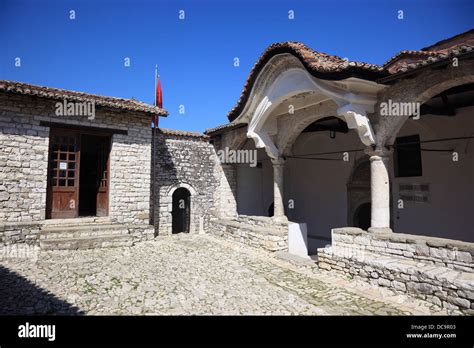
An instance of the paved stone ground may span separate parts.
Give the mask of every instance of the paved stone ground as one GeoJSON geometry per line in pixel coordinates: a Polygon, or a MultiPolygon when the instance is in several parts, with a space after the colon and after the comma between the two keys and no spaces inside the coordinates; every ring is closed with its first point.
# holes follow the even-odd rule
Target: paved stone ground
{"type": "Polygon", "coordinates": [[[433,305],[343,278],[308,265],[304,265],[279,258],[272,254],[242,246],[208,235],[178,235],[169,237],[159,237],[153,241],[140,243],[130,248],[116,248],[76,251],[53,251],[41,252],[37,260],[2,258],[0,262],[0,314],[109,314],[113,315],[166,314],[235,314],[371,315],[432,314],[442,312],[433,305]]]}

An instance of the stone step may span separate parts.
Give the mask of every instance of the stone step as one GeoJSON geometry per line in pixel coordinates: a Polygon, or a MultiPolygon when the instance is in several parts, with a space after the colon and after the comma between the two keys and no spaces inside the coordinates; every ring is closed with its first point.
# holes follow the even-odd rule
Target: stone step
{"type": "Polygon", "coordinates": [[[101,235],[129,235],[129,230],[128,226],[121,224],[105,224],[99,223],[101,224],[65,225],[43,226],[39,238],[40,240],[55,239],[62,239],[60,238],[71,239],[85,237],[95,237],[101,235]]]}
{"type": "Polygon", "coordinates": [[[48,239],[40,240],[40,248],[43,250],[70,250],[89,249],[111,247],[121,247],[125,246],[129,247],[133,245],[133,237],[130,235],[101,235],[94,237],[63,238],[55,239],[48,239]]]}
{"type": "Polygon", "coordinates": [[[66,226],[71,226],[89,224],[109,224],[114,223],[110,217],[77,217],[79,218],[59,219],[48,219],[43,222],[43,226],[47,227],[66,226]]]}

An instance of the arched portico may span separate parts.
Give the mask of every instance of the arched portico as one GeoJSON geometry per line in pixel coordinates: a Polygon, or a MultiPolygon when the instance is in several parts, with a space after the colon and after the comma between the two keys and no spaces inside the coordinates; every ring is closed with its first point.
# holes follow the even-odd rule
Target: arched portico
{"type": "MultiPolygon", "coordinates": [[[[469,203],[467,197],[461,199],[466,191],[470,195],[474,185],[466,176],[472,169],[467,163],[474,161],[470,157],[470,143],[465,140],[439,141],[440,139],[468,137],[474,135],[474,124],[471,110],[464,101],[460,106],[450,105],[450,99],[456,98],[456,88],[468,89],[461,86],[474,85],[474,62],[464,61],[458,67],[448,66],[442,70],[427,70],[420,72],[416,78],[404,80],[386,89],[378,105],[378,111],[382,102],[402,103],[411,102],[420,105],[421,115],[414,118],[409,115],[389,116],[378,116],[379,123],[374,127],[377,135],[377,153],[369,153],[376,163],[384,163],[383,168],[379,164],[378,170],[388,173],[383,176],[393,183],[394,193],[393,202],[395,214],[393,218],[395,229],[402,232],[415,225],[420,234],[449,237],[448,231],[453,231],[452,235],[459,239],[469,238],[460,231],[467,228],[457,220],[447,225],[450,216],[454,219],[469,203]],[[419,136],[423,173],[411,178],[397,177],[396,170],[397,137],[415,136],[419,136]],[[458,162],[453,162],[452,157],[455,151],[463,152],[458,162]],[[456,200],[464,200],[458,213],[451,208],[458,204],[456,200]],[[430,222],[445,214],[447,216],[430,228],[430,222]],[[415,198],[426,202],[415,203],[410,200],[415,198]],[[435,99],[442,100],[444,104],[436,103],[435,99]],[[458,192],[457,196],[452,196],[449,192],[458,192]],[[430,141],[428,145],[423,145],[423,141],[430,141]],[[426,109],[427,102],[433,105],[426,109]],[[425,225],[421,225],[419,221],[425,221],[425,225]],[[454,113],[450,116],[442,113],[454,113]],[[456,185],[462,186],[455,190],[456,185]],[[449,96],[444,95],[449,92],[449,96]]],[[[387,193],[390,185],[386,185],[385,190],[378,189],[379,204],[382,208],[379,212],[379,227],[388,226],[390,217],[389,209],[390,195],[381,193],[387,193]]],[[[379,182],[379,187],[385,186],[379,182]]]]}
{"type": "Polygon", "coordinates": [[[264,148],[271,161],[273,170],[274,219],[286,220],[283,198],[284,192],[284,178],[285,158],[290,154],[292,145],[301,132],[310,124],[326,117],[337,117],[344,121],[349,129],[354,129],[360,141],[360,146],[369,146],[375,144],[375,137],[367,114],[373,112],[376,101],[376,95],[384,86],[369,81],[353,78],[337,81],[319,79],[311,75],[298,59],[289,54],[281,54],[272,58],[262,70],[257,78],[243,111],[234,122],[248,123],[247,136],[254,140],[256,148],[264,148]]]}
{"type": "MultiPolygon", "coordinates": [[[[336,118],[347,125],[347,129],[354,130],[358,140],[355,149],[365,151],[360,156],[367,156],[370,169],[370,198],[358,204],[371,203],[371,232],[390,232],[397,215],[393,216],[397,201],[392,191],[393,171],[392,159],[397,135],[410,115],[385,116],[380,112],[382,103],[389,101],[393,103],[423,103],[446,89],[472,82],[473,63],[469,56],[459,57],[459,66],[451,67],[444,57],[435,58],[443,61],[430,67],[430,59],[415,66],[411,63],[406,69],[403,55],[395,58],[378,70],[381,74],[377,77],[361,78],[355,72],[361,67],[356,63],[345,64],[336,58],[318,54],[297,43],[286,43],[270,47],[269,51],[276,50],[278,54],[263,54],[251,73],[240,100],[228,117],[235,124],[246,124],[246,136],[254,141],[255,148],[265,150],[273,172],[272,186],[273,190],[274,218],[286,220],[285,213],[288,187],[292,185],[292,175],[288,176],[289,159],[294,155],[293,148],[301,133],[311,124],[329,117],[336,118]],[[330,66],[335,60],[341,69],[330,66]],[[345,77],[341,77],[340,71],[345,71],[345,77]]],[[[426,124],[425,129],[431,128],[426,124]]]]}

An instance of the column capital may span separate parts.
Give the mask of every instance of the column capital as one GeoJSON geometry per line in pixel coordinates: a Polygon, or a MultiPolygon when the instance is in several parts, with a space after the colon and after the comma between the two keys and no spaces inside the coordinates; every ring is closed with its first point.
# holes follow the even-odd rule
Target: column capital
{"type": "Polygon", "coordinates": [[[371,122],[367,116],[367,112],[369,109],[373,113],[373,105],[366,105],[353,103],[349,103],[343,106],[342,106],[337,109],[337,113],[339,116],[343,116],[346,122],[349,129],[355,129],[357,132],[361,141],[364,145],[369,146],[375,144],[376,140],[375,134],[372,128],[371,122]]]}
{"type": "Polygon", "coordinates": [[[283,166],[284,166],[285,162],[285,159],[283,157],[279,157],[277,158],[272,158],[271,161],[274,167],[283,166]]]}
{"type": "Polygon", "coordinates": [[[376,157],[383,159],[389,158],[393,152],[393,149],[384,147],[377,147],[375,148],[369,147],[364,150],[365,154],[366,154],[371,157],[371,160],[373,160],[377,159],[376,157]]]}

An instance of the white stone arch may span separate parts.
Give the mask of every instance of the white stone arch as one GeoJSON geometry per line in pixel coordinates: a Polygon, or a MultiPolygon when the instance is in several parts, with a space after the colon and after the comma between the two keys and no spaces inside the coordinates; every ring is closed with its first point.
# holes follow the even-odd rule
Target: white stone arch
{"type": "Polygon", "coordinates": [[[196,195],[197,193],[197,192],[193,187],[193,186],[189,184],[184,182],[180,182],[180,183],[169,186],[167,190],[167,195],[168,197],[172,197],[173,194],[175,190],[176,190],[179,188],[185,188],[190,192],[191,196],[191,197],[196,195]]]}
{"type": "MultiPolygon", "coordinates": [[[[456,68],[452,67],[445,70],[436,72],[428,71],[423,72],[415,79],[402,81],[394,86],[393,90],[387,90],[387,94],[381,98],[380,103],[389,99],[395,102],[401,101],[405,101],[417,102],[421,104],[425,103],[433,97],[451,88],[467,84],[474,83],[474,62],[470,62],[462,63],[463,68],[456,68]]],[[[409,116],[399,116],[395,117],[380,117],[380,126],[376,129],[377,139],[377,145],[380,147],[386,145],[393,145],[400,130],[409,118],[409,116]]]]}
{"type": "Polygon", "coordinates": [[[172,198],[173,194],[177,189],[182,188],[187,189],[190,193],[190,228],[189,233],[192,234],[199,230],[199,223],[201,222],[196,220],[197,216],[195,209],[196,197],[198,193],[193,186],[185,182],[181,182],[176,184],[175,184],[168,187],[167,192],[168,202],[170,202],[168,205],[169,219],[171,220],[169,223],[170,228],[169,235],[173,234],[172,233],[172,198]]]}
{"type": "Polygon", "coordinates": [[[328,117],[335,117],[340,119],[345,122],[346,122],[345,118],[340,115],[337,115],[337,106],[333,101],[328,100],[321,105],[310,107],[300,114],[296,114],[283,122],[279,130],[278,146],[283,156],[290,155],[294,144],[306,127],[319,120],[328,117]]]}
{"type": "Polygon", "coordinates": [[[343,116],[349,128],[356,128],[363,143],[368,146],[375,143],[375,138],[367,114],[372,112],[377,99],[377,93],[384,87],[374,82],[353,78],[337,81],[324,80],[316,78],[310,74],[298,59],[290,54],[282,54],[272,57],[259,74],[254,85],[251,90],[248,100],[241,114],[236,118],[235,123],[248,122],[247,136],[255,141],[256,147],[265,149],[270,158],[276,159],[282,156],[282,148],[279,148],[274,139],[278,134],[278,123],[273,111],[285,101],[299,95],[311,94],[319,96],[318,102],[323,102],[329,100],[333,101],[337,106],[333,116],[343,116]]]}

